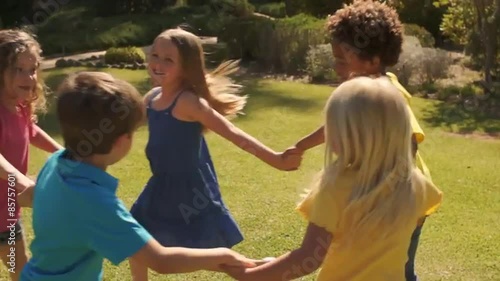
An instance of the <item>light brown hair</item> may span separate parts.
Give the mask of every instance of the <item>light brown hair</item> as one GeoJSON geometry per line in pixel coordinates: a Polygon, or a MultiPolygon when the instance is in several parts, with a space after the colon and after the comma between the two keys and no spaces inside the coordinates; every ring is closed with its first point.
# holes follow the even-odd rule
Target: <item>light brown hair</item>
{"type": "Polygon", "coordinates": [[[106,154],[110,152],[115,141],[124,134],[132,134],[144,120],[145,112],[141,96],[135,88],[127,82],[116,78],[104,72],[80,72],[66,78],[57,91],[57,116],[66,148],[81,157],[89,156],[95,154],[106,154]]]}
{"type": "Polygon", "coordinates": [[[234,83],[228,76],[238,70],[238,61],[228,61],[223,63],[211,73],[207,73],[205,66],[205,59],[201,41],[197,36],[187,31],[179,29],[170,29],[163,32],[156,37],[171,41],[177,48],[179,52],[182,70],[185,78],[184,86],[198,96],[205,99],[211,107],[222,115],[228,117],[232,117],[241,112],[246,103],[246,97],[237,95],[241,91],[241,86],[234,83]]]}
{"type": "Polygon", "coordinates": [[[30,96],[21,106],[27,107],[29,112],[32,116],[32,120],[36,120],[36,114],[39,112],[46,112],[46,108],[45,87],[40,75],[40,71],[39,69],[41,58],[41,53],[42,51],[40,45],[34,37],[25,31],[19,30],[10,29],[6,30],[0,30],[0,88],[4,88],[4,79],[6,72],[14,72],[13,68],[17,60],[18,55],[29,50],[37,57],[37,84],[30,96]]]}

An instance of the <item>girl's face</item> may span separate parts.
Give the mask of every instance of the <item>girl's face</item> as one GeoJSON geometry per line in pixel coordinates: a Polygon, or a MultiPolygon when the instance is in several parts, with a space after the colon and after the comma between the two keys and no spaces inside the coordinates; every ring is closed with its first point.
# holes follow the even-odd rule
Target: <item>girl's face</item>
{"type": "Polygon", "coordinates": [[[33,52],[28,50],[22,53],[18,54],[15,63],[4,72],[4,84],[3,93],[7,95],[11,99],[17,99],[19,102],[27,100],[35,90],[37,86],[37,71],[39,64],[37,57],[33,52]]]}
{"type": "Polygon", "coordinates": [[[354,76],[358,76],[362,75],[366,76],[370,75],[379,74],[380,70],[380,61],[377,57],[371,61],[367,60],[363,60],[358,56],[353,48],[349,48],[340,44],[332,44],[332,48],[334,59],[334,70],[342,82],[347,81],[354,76]]]}
{"type": "Polygon", "coordinates": [[[158,38],[152,46],[151,53],[149,60],[148,70],[153,80],[160,85],[171,85],[179,82],[182,78],[182,64],[180,55],[177,47],[170,40],[162,38],[158,38]]]}

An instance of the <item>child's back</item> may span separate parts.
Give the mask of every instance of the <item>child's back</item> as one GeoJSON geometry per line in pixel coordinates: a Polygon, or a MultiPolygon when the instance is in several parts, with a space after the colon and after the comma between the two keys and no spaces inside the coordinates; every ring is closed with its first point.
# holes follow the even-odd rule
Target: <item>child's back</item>
{"type": "MultiPolygon", "coordinates": [[[[367,280],[376,281],[392,281],[405,280],[405,266],[408,256],[408,248],[410,244],[412,234],[419,219],[431,213],[440,201],[441,194],[435,187],[416,167],[411,176],[411,180],[413,187],[412,199],[415,200],[415,211],[406,217],[406,223],[399,224],[397,228],[391,228],[387,237],[381,238],[381,233],[387,232],[382,223],[356,237],[355,241],[344,243],[349,240],[346,233],[346,229],[341,226],[342,212],[348,207],[353,185],[360,176],[358,172],[348,171],[335,179],[336,189],[321,189],[310,194],[306,200],[299,206],[299,210],[307,219],[331,232],[333,237],[332,243],[328,247],[328,253],[323,262],[322,269],[317,280],[340,281],[363,281],[367,280]]],[[[358,209],[359,215],[366,214],[375,201],[358,209]]]]}
{"type": "Polygon", "coordinates": [[[35,237],[31,245],[31,250],[35,258],[30,261],[23,272],[23,280],[96,280],[96,273],[100,273],[102,279],[102,266],[104,257],[116,264],[127,258],[141,248],[151,236],[136,224],[122,202],[115,196],[118,180],[99,168],[70,159],[70,154],[66,149],[53,154],[44,166],[38,177],[33,207],[33,226],[35,237]]]}

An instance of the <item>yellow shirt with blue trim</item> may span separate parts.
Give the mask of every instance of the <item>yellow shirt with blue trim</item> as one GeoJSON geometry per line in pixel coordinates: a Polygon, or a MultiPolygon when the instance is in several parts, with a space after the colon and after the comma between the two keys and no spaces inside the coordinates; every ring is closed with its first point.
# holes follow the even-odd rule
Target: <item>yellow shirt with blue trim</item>
{"type": "Polygon", "coordinates": [[[412,179],[415,191],[416,207],[416,212],[407,219],[408,223],[393,231],[392,235],[375,243],[373,242],[379,232],[365,233],[349,247],[343,247],[340,242],[345,232],[341,227],[340,220],[342,212],[347,206],[352,187],[357,175],[354,171],[345,174],[338,178],[333,189],[320,189],[311,191],[298,207],[299,212],[310,222],[325,229],[334,236],[329,247],[317,280],[322,281],[405,281],[405,265],[408,259],[407,254],[412,234],[420,219],[433,213],[440,206],[442,199],[442,193],[429,179],[425,177],[419,169],[415,168],[412,179]]]}

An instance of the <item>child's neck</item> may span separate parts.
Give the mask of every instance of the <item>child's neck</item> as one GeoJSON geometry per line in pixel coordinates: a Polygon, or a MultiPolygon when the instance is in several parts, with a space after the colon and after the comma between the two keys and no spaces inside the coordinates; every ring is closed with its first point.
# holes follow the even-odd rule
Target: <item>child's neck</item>
{"type": "Polygon", "coordinates": [[[105,171],[107,170],[107,168],[109,165],[108,161],[98,155],[94,155],[86,157],[80,157],[72,155],[73,160],[84,163],[89,165],[94,166],[105,171]]]}
{"type": "Polygon", "coordinates": [[[174,83],[176,84],[163,85],[161,86],[162,90],[162,96],[166,98],[171,97],[178,94],[182,89],[183,87],[182,83],[174,83]]]}

